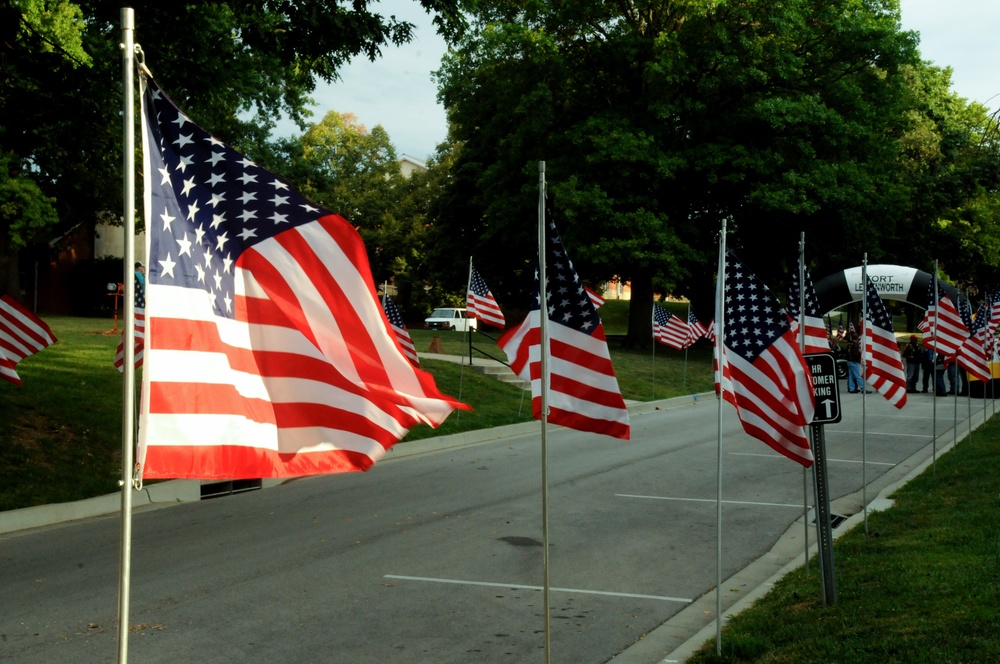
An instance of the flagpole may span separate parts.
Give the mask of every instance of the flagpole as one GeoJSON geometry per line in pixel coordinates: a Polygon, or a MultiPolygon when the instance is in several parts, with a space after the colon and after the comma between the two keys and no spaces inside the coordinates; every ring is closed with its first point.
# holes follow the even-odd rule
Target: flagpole
{"type": "MultiPolygon", "coordinates": [[[[800,233],[798,272],[799,296],[798,310],[799,314],[799,339],[800,351],[805,355],[805,257],[804,253],[805,239],[805,231],[800,233]]],[[[809,569],[809,536],[808,513],[808,468],[803,465],[803,514],[804,536],[804,570],[807,578],[809,569]]],[[[814,430],[809,427],[810,438],[814,430]]],[[[810,441],[814,450],[815,443],[810,441]]],[[[820,567],[822,573],[822,565],[820,567]]]]}
{"type": "Polygon", "coordinates": [[[861,328],[862,332],[861,341],[861,359],[862,381],[861,389],[862,393],[862,460],[863,482],[863,505],[865,534],[868,534],[867,472],[866,451],[866,419],[867,383],[867,337],[869,333],[867,313],[868,312],[867,295],[868,280],[867,275],[867,252],[863,255],[862,278],[862,314],[861,328]]]}
{"type": "Polygon", "coordinates": [[[549,348],[548,312],[547,305],[545,202],[546,189],[545,174],[545,161],[539,161],[539,186],[538,231],[539,253],[539,317],[541,350],[540,373],[541,468],[542,482],[542,538],[544,634],[544,660],[546,664],[551,663],[551,628],[550,605],[548,491],[547,470],[547,442],[546,438],[548,414],[549,348]]]}
{"type": "Polygon", "coordinates": [[[129,615],[132,524],[132,476],[135,415],[135,370],[134,361],[135,326],[134,239],[135,230],[134,97],[134,10],[126,7],[119,10],[122,29],[123,73],[123,204],[124,232],[124,316],[125,320],[124,339],[122,434],[122,470],[119,482],[121,490],[121,527],[118,619],[118,663],[126,664],[128,656],[129,615]]]}
{"type": "Polygon", "coordinates": [[[937,402],[937,374],[936,367],[939,354],[938,345],[938,320],[940,315],[940,311],[938,285],[938,275],[939,265],[936,259],[933,278],[934,295],[933,304],[935,308],[935,314],[932,319],[932,337],[935,343],[934,356],[934,360],[932,364],[932,377],[935,399],[933,400],[932,413],[932,475],[936,475],[936,444],[937,440],[936,419],[937,410],[936,406],[937,402]]]}
{"type": "Polygon", "coordinates": [[[722,649],[722,620],[721,597],[723,545],[722,534],[722,489],[723,473],[722,469],[723,455],[722,449],[723,387],[723,358],[725,329],[724,312],[726,240],[726,221],[724,217],[721,227],[716,302],[716,349],[719,387],[718,400],[717,451],[717,542],[716,553],[717,557],[716,574],[716,654],[721,657],[722,649]]]}
{"type": "MultiPolygon", "coordinates": [[[[683,389],[686,394],[687,373],[688,367],[688,351],[690,346],[690,342],[685,348],[683,379],[683,389]]],[[[691,312],[691,304],[689,299],[687,310],[687,317],[686,321],[690,330],[691,312]]],[[[654,349],[655,347],[655,339],[654,341],[654,349]]]]}
{"type": "MultiPolygon", "coordinates": [[[[469,355],[469,364],[471,368],[473,363],[472,340],[472,329],[470,320],[468,317],[468,311],[467,309],[466,327],[469,355]]],[[[466,307],[468,307],[468,295],[471,291],[471,285],[473,265],[473,256],[470,254],[466,296],[466,307]]]]}

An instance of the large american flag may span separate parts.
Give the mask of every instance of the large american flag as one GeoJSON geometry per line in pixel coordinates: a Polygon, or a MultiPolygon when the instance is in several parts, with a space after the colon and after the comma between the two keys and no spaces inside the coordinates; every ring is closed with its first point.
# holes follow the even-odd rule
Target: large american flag
{"type": "Polygon", "coordinates": [[[21,360],[36,353],[55,342],[56,338],[44,322],[11,296],[4,294],[0,299],[0,377],[20,387],[22,382],[15,368],[21,360]]]}
{"type": "Polygon", "coordinates": [[[656,303],[652,304],[652,317],[653,337],[658,342],[674,349],[681,350],[693,343],[692,333],[688,325],[656,303]]]}
{"type": "Polygon", "coordinates": [[[470,274],[466,305],[468,315],[490,325],[503,329],[505,325],[505,320],[502,312],[496,300],[477,270],[470,263],[470,274]]]}
{"type": "MultiPolygon", "coordinates": [[[[601,320],[561,242],[554,223],[549,222],[546,235],[546,288],[549,346],[548,366],[550,383],[548,391],[549,422],[578,430],[594,432],[628,440],[630,433],[628,413],[615,376],[601,320]]],[[[533,411],[536,420],[541,418],[541,353],[539,275],[535,273],[535,298],[529,315],[518,327],[508,330],[498,341],[499,346],[504,350],[515,373],[531,383],[533,411]]]]}
{"type": "Polygon", "coordinates": [[[793,271],[789,289],[787,308],[796,337],[801,339],[802,333],[799,329],[800,318],[803,322],[804,336],[804,354],[829,353],[831,349],[822,315],[819,309],[818,298],[808,269],[802,267],[802,257],[800,256],[798,269],[793,271]],[[803,285],[800,289],[799,278],[800,269],[804,273],[803,285]],[[804,298],[804,312],[800,312],[800,299],[804,298]]]}
{"type": "MultiPolygon", "coordinates": [[[[134,365],[137,369],[142,366],[144,355],[145,323],[145,294],[144,281],[135,274],[134,279],[134,316],[135,320],[134,331],[134,365]]],[[[120,373],[124,371],[125,341],[125,329],[120,337],[113,363],[120,373]]]]}
{"type": "Polygon", "coordinates": [[[396,339],[399,343],[403,353],[410,361],[415,366],[419,366],[419,360],[415,346],[409,334],[402,316],[394,302],[387,295],[383,297],[382,305],[396,339]]]}
{"type": "Polygon", "coordinates": [[[991,381],[991,375],[986,347],[990,306],[987,299],[982,302],[974,318],[972,314],[969,300],[960,298],[958,309],[963,322],[969,330],[970,334],[960,347],[957,354],[958,365],[980,381],[991,381]]]}
{"type": "Polygon", "coordinates": [[[918,325],[918,330],[924,333],[923,341],[924,345],[945,358],[954,358],[962,344],[969,335],[969,331],[965,324],[962,320],[957,308],[948,295],[939,292],[937,303],[934,299],[935,292],[934,285],[934,279],[929,283],[928,294],[928,306],[924,317],[918,325]]]}
{"type": "Polygon", "coordinates": [[[750,435],[761,440],[780,453],[807,467],[814,463],[806,427],[814,417],[814,400],[810,373],[786,313],[770,290],[731,252],[726,253],[724,282],[723,359],[716,373],[717,390],[721,390],[723,398],[735,406],[744,429],[750,435]]]}
{"type": "Polygon", "coordinates": [[[871,279],[866,274],[866,319],[862,328],[866,364],[865,379],[891,403],[898,408],[902,408],[907,402],[906,376],[890,316],[871,279]]]}
{"type": "Polygon", "coordinates": [[[144,77],[143,118],[146,225],[149,242],[146,315],[147,328],[138,455],[143,477],[219,479],[285,477],[367,469],[416,424],[439,425],[459,403],[438,391],[430,375],[414,367],[397,346],[389,323],[380,306],[363,243],[355,228],[341,216],[314,207],[284,182],[200,129],[181,113],[152,80],[144,77]]]}

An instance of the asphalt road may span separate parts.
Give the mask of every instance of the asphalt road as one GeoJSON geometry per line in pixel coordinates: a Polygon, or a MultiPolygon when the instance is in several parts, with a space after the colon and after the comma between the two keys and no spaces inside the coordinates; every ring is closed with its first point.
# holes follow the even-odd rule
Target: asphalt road
{"type": "MultiPolygon", "coordinates": [[[[262,662],[415,663],[544,662],[544,626],[542,582],[541,458],[538,431],[493,442],[381,462],[368,473],[306,478],[268,489],[134,514],[129,660],[146,664],[262,662]]],[[[679,408],[632,416],[633,440],[626,442],[552,427],[548,433],[551,617],[552,662],[665,661],[671,646],[653,644],[650,633],[714,590],[716,575],[717,404],[713,397],[679,408]]],[[[117,656],[119,520],[117,515],[0,536],[0,660],[45,664],[114,662],[117,656]]],[[[767,553],[783,533],[803,530],[803,470],[742,432],[732,407],[723,408],[723,574],[726,579],[767,553]]],[[[867,461],[868,499],[930,451],[934,397],[918,394],[899,412],[877,395],[842,394],[844,422],[825,427],[834,513],[847,514],[861,510],[863,446],[867,461]],[[862,400],[867,404],[862,445],[862,400]]],[[[955,410],[952,398],[937,398],[938,450],[950,439],[955,410]]],[[[967,430],[968,401],[958,401],[959,433],[967,430]]],[[[982,401],[972,400],[974,423],[983,421],[982,401]]],[[[750,588],[727,588],[727,603],[750,588]]],[[[705,625],[715,617],[699,611],[695,621],[705,625]]]]}

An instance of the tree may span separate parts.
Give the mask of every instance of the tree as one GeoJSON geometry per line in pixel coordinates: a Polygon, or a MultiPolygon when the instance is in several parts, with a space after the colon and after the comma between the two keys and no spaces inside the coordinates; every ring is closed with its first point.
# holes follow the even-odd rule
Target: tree
{"type": "MultiPolygon", "coordinates": [[[[278,3],[200,0],[178,3],[141,0],[134,2],[137,41],[146,64],[179,105],[217,137],[274,170],[270,131],[282,113],[305,125],[309,97],[317,79],[335,79],[339,67],[355,56],[377,58],[383,46],[409,41],[414,26],[377,12],[377,4],[369,1],[308,0],[278,3]]],[[[0,43],[0,152],[11,155],[11,171],[34,181],[42,194],[52,200],[61,227],[92,222],[104,212],[122,210],[121,103],[120,2],[108,0],[0,0],[0,17],[4,39],[0,43]]],[[[464,26],[457,0],[418,0],[425,9],[436,13],[435,23],[444,34],[456,34],[464,26]]]]}
{"type": "Polygon", "coordinates": [[[896,1],[832,0],[828,2],[674,2],[573,0],[559,3],[533,2],[478,3],[475,28],[459,41],[439,72],[440,91],[462,150],[453,187],[479,213],[438,220],[452,229],[475,224],[480,248],[502,236],[510,252],[530,255],[535,162],[547,161],[554,213],[581,273],[593,280],[619,273],[633,282],[628,341],[634,345],[650,343],[650,309],[654,284],[687,293],[699,303],[711,303],[716,239],[721,218],[729,218],[734,244],[747,254],[770,257],[754,266],[765,279],[781,274],[794,259],[799,232],[807,229],[835,261],[849,255],[859,243],[894,234],[893,214],[888,225],[874,223],[897,205],[896,142],[902,131],[903,67],[918,64],[914,36],[901,31],[896,1]]]}

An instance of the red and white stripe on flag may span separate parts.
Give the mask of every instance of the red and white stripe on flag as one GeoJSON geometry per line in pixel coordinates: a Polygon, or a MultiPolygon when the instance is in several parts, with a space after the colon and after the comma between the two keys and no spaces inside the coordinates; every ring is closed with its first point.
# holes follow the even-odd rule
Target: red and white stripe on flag
{"type": "Polygon", "coordinates": [[[471,266],[469,287],[467,294],[466,306],[468,315],[490,325],[503,329],[506,325],[504,316],[495,298],[476,269],[471,266]]]}
{"type": "Polygon", "coordinates": [[[924,333],[923,342],[926,347],[945,357],[954,357],[970,333],[962,320],[956,307],[948,295],[940,297],[936,306],[929,307],[917,329],[924,333]]]}
{"type": "Polygon", "coordinates": [[[957,354],[957,361],[959,365],[977,379],[984,382],[992,379],[988,358],[988,352],[986,346],[986,328],[981,328],[964,341],[957,354]]]}
{"type": "Polygon", "coordinates": [[[431,375],[413,366],[402,351],[378,301],[367,254],[359,233],[346,219],[313,206],[286,183],[207,134],[181,112],[143,71],[143,142],[148,253],[145,350],[137,461],[143,478],[231,479],[300,476],[367,469],[418,422],[437,427],[455,407],[467,407],[439,392],[431,375]]]}
{"type": "MultiPolygon", "coordinates": [[[[753,362],[748,362],[742,355],[724,347],[723,354],[721,390],[723,399],[736,406],[743,429],[750,435],[764,442],[783,455],[807,467],[811,466],[814,460],[805,427],[812,421],[814,414],[814,400],[809,370],[799,349],[797,337],[789,330],[766,348],[753,362]]],[[[716,360],[716,394],[720,393],[718,364],[716,360]]]]}
{"type": "MultiPolygon", "coordinates": [[[[827,337],[827,332],[822,318],[807,315],[804,316],[805,324],[804,329],[805,339],[804,337],[805,345],[804,354],[829,353],[831,349],[829,341],[827,337]]],[[[799,339],[799,330],[798,321],[792,317],[791,325],[797,339],[799,339]]]]}
{"type": "Polygon", "coordinates": [[[653,335],[657,342],[680,351],[694,342],[690,327],[676,316],[666,311],[654,303],[653,308],[653,335]]]}
{"type": "Polygon", "coordinates": [[[15,369],[17,363],[54,343],[56,339],[47,325],[15,299],[5,293],[0,299],[0,378],[21,386],[21,380],[15,369]]]}
{"type": "Polygon", "coordinates": [[[605,303],[605,299],[599,295],[594,291],[588,287],[584,286],[586,293],[593,304],[595,308],[599,308],[605,303]]]}
{"type": "Polygon", "coordinates": [[[244,251],[235,268],[234,320],[215,315],[211,299],[199,290],[150,282],[147,288],[148,325],[138,459],[145,478],[192,478],[215,479],[289,477],[367,469],[418,422],[438,426],[459,403],[438,392],[430,375],[414,367],[398,349],[378,303],[361,238],[344,218],[331,214],[307,225],[295,227],[244,251]]]}
{"type": "Polygon", "coordinates": [[[864,322],[862,329],[865,357],[865,379],[894,406],[901,408],[906,404],[907,398],[906,376],[890,317],[870,278],[867,279],[866,292],[867,318],[864,322]]]}
{"type": "MultiPolygon", "coordinates": [[[[141,368],[143,361],[145,342],[145,308],[136,307],[134,310],[135,321],[134,332],[134,365],[136,369],[141,368]]],[[[124,331],[119,339],[114,360],[114,365],[120,373],[124,373],[124,346],[125,336],[124,331]]]]}
{"type": "MultiPolygon", "coordinates": [[[[552,322],[548,327],[550,344],[548,405],[549,409],[548,422],[579,430],[590,431],[628,440],[630,434],[628,412],[617,383],[602,326],[589,335],[567,326],[552,322]]],[[[497,342],[508,356],[511,368],[517,375],[531,384],[534,418],[541,419],[541,361],[540,316],[537,308],[516,328],[509,329],[497,342]]]]}

